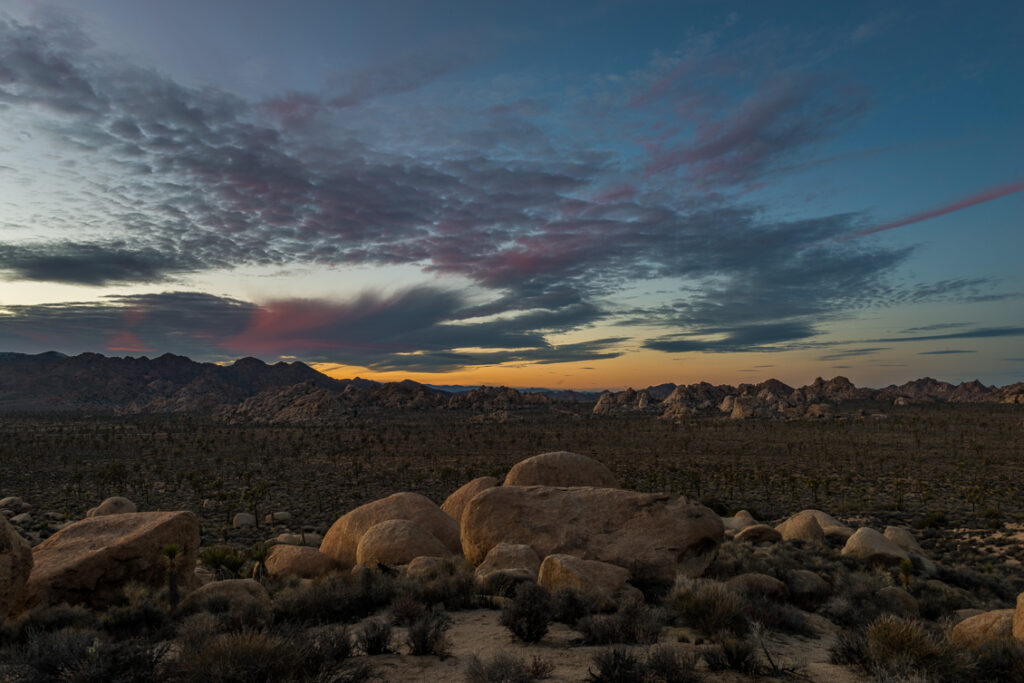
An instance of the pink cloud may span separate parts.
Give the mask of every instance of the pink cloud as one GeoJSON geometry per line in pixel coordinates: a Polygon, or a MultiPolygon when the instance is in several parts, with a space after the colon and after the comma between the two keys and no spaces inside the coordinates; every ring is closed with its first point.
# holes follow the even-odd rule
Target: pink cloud
{"type": "Polygon", "coordinates": [[[836,241],[845,241],[856,238],[901,227],[947,214],[1024,190],[1024,182],[1016,182],[991,188],[959,200],[950,204],[915,214],[900,220],[884,224],[843,237],[836,241]]]}

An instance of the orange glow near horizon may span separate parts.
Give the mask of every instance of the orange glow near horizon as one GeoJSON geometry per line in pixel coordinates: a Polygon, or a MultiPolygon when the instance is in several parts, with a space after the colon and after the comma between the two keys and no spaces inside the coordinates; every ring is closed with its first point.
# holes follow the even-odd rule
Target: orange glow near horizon
{"type": "MultiPolygon", "coordinates": [[[[808,363],[807,358],[772,358],[772,365],[764,365],[767,360],[763,354],[745,354],[741,362],[750,363],[746,366],[737,364],[737,354],[705,354],[669,355],[654,351],[640,351],[615,359],[553,364],[515,364],[476,367],[444,372],[419,372],[403,371],[377,372],[364,367],[331,363],[312,363],[312,367],[329,376],[339,379],[361,378],[382,382],[409,380],[429,385],[479,385],[527,388],[572,389],[586,391],[610,389],[639,388],[666,383],[686,384],[705,381],[715,384],[755,383],[774,378],[795,386],[810,383],[817,376],[828,378],[845,373],[822,363],[808,363]]],[[[855,378],[845,371],[847,376],[859,386],[870,377],[855,378]]]]}

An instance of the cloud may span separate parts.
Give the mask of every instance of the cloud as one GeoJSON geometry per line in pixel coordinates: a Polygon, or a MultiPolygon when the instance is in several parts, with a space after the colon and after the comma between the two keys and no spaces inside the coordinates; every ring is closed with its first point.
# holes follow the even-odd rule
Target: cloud
{"type": "Polygon", "coordinates": [[[644,342],[645,348],[672,353],[691,351],[713,352],[760,351],[778,350],[773,345],[784,342],[812,337],[818,333],[810,324],[803,322],[788,322],[784,323],[741,326],[730,328],[707,328],[701,331],[701,335],[725,335],[718,339],[702,339],[685,335],[668,335],[644,342]]]}
{"type": "Polygon", "coordinates": [[[865,110],[867,102],[853,91],[844,91],[825,81],[780,77],[764,85],[740,104],[718,118],[697,122],[695,139],[684,143],[653,147],[651,160],[647,167],[648,174],[662,173],[683,166],[687,168],[687,177],[706,187],[737,185],[753,181],[812,145],[833,136],[837,128],[865,110]]]}
{"type": "Polygon", "coordinates": [[[29,351],[42,343],[68,354],[92,350],[131,354],[172,352],[210,361],[249,355],[272,359],[284,356],[365,366],[377,370],[440,371],[470,366],[512,362],[544,364],[615,358],[625,338],[611,337],[555,346],[546,340],[545,332],[573,329],[591,319],[594,310],[531,311],[515,317],[474,322],[465,320],[465,301],[459,293],[437,288],[416,288],[386,296],[365,293],[347,300],[278,300],[258,304],[193,292],[104,297],[97,302],[4,307],[0,313],[0,348],[29,351]]]}
{"type": "Polygon", "coordinates": [[[941,216],[1022,191],[1024,191],[1024,181],[1018,181],[989,188],[949,204],[917,213],[903,219],[883,224],[844,236],[841,240],[850,240],[876,233],[890,230],[941,216]]]}
{"type": "Polygon", "coordinates": [[[610,337],[578,345],[552,345],[550,335],[607,322],[658,328],[645,347],[658,350],[767,351],[807,342],[829,322],[873,305],[991,295],[990,280],[954,280],[916,287],[896,285],[891,277],[914,250],[837,240],[864,225],[865,216],[849,213],[776,221],[764,207],[705,190],[762,182],[847,126],[867,106],[865,97],[836,79],[764,62],[757,47],[725,45],[714,35],[688,55],[654,62],[618,85],[606,80],[598,91],[575,90],[561,103],[494,88],[447,88],[445,76],[463,67],[473,49],[408,56],[341,78],[327,94],[287,93],[266,102],[248,102],[216,88],[191,88],[101,52],[69,23],[30,25],[0,18],[0,132],[29,131],[56,149],[68,200],[35,208],[46,241],[0,242],[0,268],[5,278],[96,285],[168,281],[190,273],[246,266],[413,266],[443,284],[414,292],[252,303],[201,294],[168,293],[161,299],[116,298],[14,311],[0,341],[24,345],[31,335],[72,345],[88,339],[96,348],[165,349],[211,359],[242,353],[280,354],[378,366],[453,367],[472,362],[543,362],[613,357],[622,341],[610,337]],[[656,278],[678,283],[671,305],[630,309],[616,299],[626,287],[656,278]],[[585,125],[544,128],[536,119],[586,110],[585,125]],[[681,119],[677,129],[624,133],[645,122],[681,119]],[[147,311],[140,323],[127,325],[124,308],[147,311]],[[690,182],[656,177],[679,169],[690,182]],[[73,323],[72,315],[95,324],[95,332],[73,323]],[[457,276],[461,294],[442,286],[457,276]],[[724,84],[703,92],[710,80],[724,84]]]}
{"type": "Polygon", "coordinates": [[[976,353],[976,350],[969,350],[952,349],[948,350],[940,350],[919,352],[918,355],[944,355],[963,354],[967,354],[976,353]]]}
{"type": "Polygon", "coordinates": [[[192,270],[196,267],[187,257],[161,253],[154,249],[130,249],[118,244],[107,245],[67,242],[57,243],[10,245],[0,244],[0,270],[8,280],[33,280],[97,286],[123,282],[154,282],[166,279],[170,275],[192,270]]]}
{"type": "Polygon", "coordinates": [[[850,349],[844,350],[834,353],[825,355],[818,358],[821,361],[831,361],[863,356],[872,355],[880,351],[888,350],[889,347],[863,347],[865,348],[850,349]]]}
{"type": "Polygon", "coordinates": [[[939,323],[923,326],[908,328],[902,331],[904,334],[908,334],[918,332],[927,332],[950,329],[954,329],[970,327],[976,323],[968,323],[962,322],[960,323],[939,323]]]}
{"type": "Polygon", "coordinates": [[[956,339],[973,339],[996,338],[1024,336],[1024,327],[1006,326],[1008,327],[993,327],[975,328],[968,330],[943,334],[882,338],[867,341],[881,343],[914,342],[956,339]]]}

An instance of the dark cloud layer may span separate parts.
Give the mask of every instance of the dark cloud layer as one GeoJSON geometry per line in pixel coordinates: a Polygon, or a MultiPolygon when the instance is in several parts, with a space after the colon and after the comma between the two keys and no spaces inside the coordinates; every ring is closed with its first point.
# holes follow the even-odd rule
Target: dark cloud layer
{"type": "Polygon", "coordinates": [[[128,354],[173,352],[198,358],[225,359],[246,355],[270,357],[288,356],[361,365],[377,370],[438,371],[508,362],[553,363],[614,358],[622,353],[614,349],[624,338],[606,338],[555,346],[546,341],[545,333],[571,328],[588,317],[587,312],[574,309],[525,315],[522,320],[465,321],[465,303],[459,294],[442,289],[422,288],[384,297],[367,293],[346,301],[278,300],[259,305],[227,298],[187,292],[107,297],[98,302],[6,307],[0,333],[0,348],[28,352],[42,345],[68,353],[96,350],[128,354]]]}
{"type": "Polygon", "coordinates": [[[468,278],[486,296],[481,303],[437,287],[349,299],[248,303],[195,293],[109,298],[100,303],[6,308],[0,339],[4,348],[24,348],[27,342],[90,348],[171,350],[196,356],[290,354],[382,368],[436,369],[513,361],[545,363],[614,357],[625,339],[609,338],[554,347],[546,336],[610,321],[658,327],[666,332],[642,345],[665,352],[777,350],[819,335],[823,324],[865,307],[978,295],[990,282],[956,279],[922,287],[894,285],[890,276],[912,252],[860,240],[840,243],[837,238],[865,229],[865,217],[849,213],[781,222],[729,191],[765,181],[853,120],[868,106],[864,94],[818,75],[781,68],[711,113],[687,79],[707,65],[743,74],[760,68],[757,55],[721,49],[651,66],[617,91],[602,93],[591,102],[659,115],[666,105],[687,120],[677,131],[648,142],[648,161],[631,161],[619,152],[561,141],[536,123],[553,105],[514,94],[445,130],[442,122],[417,119],[418,108],[404,110],[406,130],[373,136],[358,134],[349,117],[357,109],[366,120],[375,101],[417,91],[461,67],[465,55],[447,52],[398,60],[330,85],[334,95],[286,94],[269,102],[251,103],[219,90],[192,88],[98,52],[68,23],[28,25],[0,17],[0,109],[74,155],[83,186],[80,215],[50,214],[65,236],[43,241],[0,243],[0,273],[10,279],[95,285],[166,281],[186,273],[250,265],[413,265],[428,273],[468,278]],[[651,278],[674,278],[687,283],[671,306],[625,310],[612,302],[624,286],[651,278]],[[405,143],[420,129],[439,134],[436,148],[405,143]],[[68,225],[104,225],[107,238],[92,241],[68,225]],[[668,176],[680,191],[663,192],[668,176]]]}

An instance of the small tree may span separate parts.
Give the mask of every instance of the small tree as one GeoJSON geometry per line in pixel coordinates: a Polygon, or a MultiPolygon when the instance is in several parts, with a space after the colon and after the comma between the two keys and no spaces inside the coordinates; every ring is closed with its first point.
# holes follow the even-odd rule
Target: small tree
{"type": "Polygon", "coordinates": [[[164,545],[162,551],[167,567],[167,575],[168,601],[172,608],[176,607],[179,601],[178,576],[178,561],[181,551],[181,546],[176,543],[169,543],[164,545]]]}

